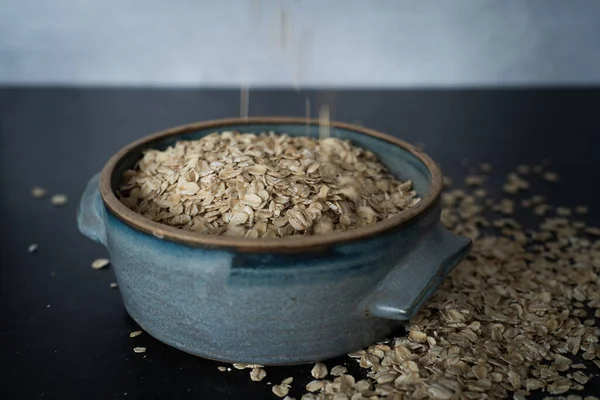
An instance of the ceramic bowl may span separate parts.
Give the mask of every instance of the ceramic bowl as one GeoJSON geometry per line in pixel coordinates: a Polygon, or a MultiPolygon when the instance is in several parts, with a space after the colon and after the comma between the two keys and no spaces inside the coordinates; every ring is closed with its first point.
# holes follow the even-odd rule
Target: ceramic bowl
{"type": "Polygon", "coordinates": [[[115,193],[124,171],[133,167],[147,147],[163,149],[179,140],[196,139],[214,131],[235,130],[246,132],[274,131],[294,135],[318,135],[318,122],[297,118],[248,118],[195,123],[160,132],[127,145],[111,158],[100,173],[91,179],[83,195],[78,213],[78,226],[83,234],[107,247],[126,309],[139,326],[159,340],[191,354],[227,362],[259,363],[268,365],[303,363],[330,358],[359,349],[385,337],[416,313],[450,271],[468,252],[471,241],[448,232],[440,222],[441,173],[433,161],[417,148],[391,136],[358,126],[332,122],[331,136],[347,139],[378,154],[382,162],[399,178],[412,180],[421,200],[416,206],[382,222],[348,231],[312,236],[260,239],[249,239],[193,233],[151,221],[131,211],[118,200],[115,193]]]}

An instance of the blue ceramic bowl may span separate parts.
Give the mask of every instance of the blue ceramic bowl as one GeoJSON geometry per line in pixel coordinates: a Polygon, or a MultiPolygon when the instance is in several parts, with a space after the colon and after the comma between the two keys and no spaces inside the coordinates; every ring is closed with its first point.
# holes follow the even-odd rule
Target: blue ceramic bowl
{"type": "Polygon", "coordinates": [[[249,239],[197,234],[154,222],[135,213],[119,202],[115,194],[124,171],[133,167],[147,148],[165,148],[180,140],[196,139],[214,131],[235,130],[246,132],[272,131],[297,135],[317,135],[317,122],[291,118],[252,118],[214,121],[186,125],[155,134],[128,145],[110,159],[100,174],[92,178],[83,195],[78,213],[78,226],[83,234],[107,246],[127,312],[142,328],[157,339],[191,354],[221,361],[268,364],[294,364],[326,359],[359,349],[383,338],[416,313],[452,268],[463,259],[470,247],[470,240],[447,232],[440,222],[441,173],[430,158],[415,147],[393,137],[362,127],[332,122],[331,136],[347,139],[378,154],[382,162],[399,178],[412,180],[422,200],[416,206],[382,222],[348,231],[312,236],[265,239],[249,239]]]}

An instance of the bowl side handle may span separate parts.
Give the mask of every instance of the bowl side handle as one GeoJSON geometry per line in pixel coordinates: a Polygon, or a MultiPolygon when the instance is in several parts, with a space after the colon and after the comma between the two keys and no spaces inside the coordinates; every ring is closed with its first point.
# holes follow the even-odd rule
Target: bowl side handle
{"type": "Polygon", "coordinates": [[[414,316],[435,291],[454,267],[460,263],[468,253],[472,244],[471,240],[451,233],[439,222],[437,222],[426,231],[413,250],[396,265],[384,278],[363,304],[368,315],[382,318],[398,320],[408,320],[414,316]]]}
{"type": "Polygon", "coordinates": [[[91,178],[86,187],[81,199],[77,213],[77,220],[78,228],[82,234],[93,240],[106,245],[106,231],[104,219],[104,214],[105,210],[99,187],[99,182],[100,174],[98,173],[91,178]]]}

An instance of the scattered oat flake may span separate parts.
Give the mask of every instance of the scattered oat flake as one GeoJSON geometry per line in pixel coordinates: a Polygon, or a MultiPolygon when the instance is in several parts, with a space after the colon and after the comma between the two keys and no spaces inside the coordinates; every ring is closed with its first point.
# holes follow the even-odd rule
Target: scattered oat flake
{"type": "Polygon", "coordinates": [[[328,373],[328,369],[327,368],[323,363],[317,362],[313,367],[311,371],[311,375],[315,378],[317,379],[321,379],[325,377],[328,373]]]}
{"type": "Polygon", "coordinates": [[[115,282],[111,282],[113,283],[110,283],[109,287],[112,288],[117,288],[118,286],[119,285],[115,282]]]}
{"type": "Polygon", "coordinates": [[[92,268],[95,269],[101,269],[109,265],[110,262],[111,261],[105,258],[98,258],[100,259],[96,259],[92,264],[92,268]]]}
{"type": "Polygon", "coordinates": [[[465,178],[465,183],[470,186],[478,186],[482,185],[485,181],[485,177],[481,176],[474,175],[470,175],[465,178]]]}
{"type": "Polygon", "coordinates": [[[330,374],[334,376],[340,376],[344,374],[348,371],[346,367],[340,365],[336,365],[330,370],[330,374]]]}
{"type": "Polygon", "coordinates": [[[549,182],[557,182],[559,179],[558,174],[557,174],[553,172],[545,172],[543,175],[544,180],[548,181],[549,182]]]}
{"type": "Polygon", "coordinates": [[[253,368],[250,372],[250,376],[252,381],[259,381],[263,380],[266,376],[266,371],[262,368],[253,368]]]}
{"type": "Polygon", "coordinates": [[[51,204],[55,206],[61,206],[66,204],[68,200],[67,196],[63,194],[56,194],[58,195],[53,195],[50,200],[51,204]]]}
{"type": "Polygon", "coordinates": [[[582,215],[587,214],[589,210],[587,206],[576,206],[575,209],[575,213],[582,215]]]}
{"type": "Polygon", "coordinates": [[[483,163],[481,164],[480,164],[479,168],[482,172],[487,173],[493,172],[492,171],[492,165],[488,163],[483,163]]]}
{"type": "Polygon", "coordinates": [[[570,208],[564,207],[557,207],[556,210],[556,212],[558,216],[567,217],[571,215],[572,214],[572,210],[570,208]]]}
{"type": "Polygon", "coordinates": [[[130,338],[134,338],[142,334],[144,332],[140,330],[138,330],[130,332],[129,336],[130,338]]]}
{"type": "Polygon", "coordinates": [[[293,381],[293,377],[287,377],[289,378],[285,378],[282,382],[283,385],[290,385],[293,381]]]}
{"type": "Polygon", "coordinates": [[[535,206],[533,211],[535,215],[544,216],[551,208],[549,205],[545,204],[539,204],[535,206]]]}
{"type": "Polygon", "coordinates": [[[28,252],[31,253],[35,253],[38,249],[38,244],[32,244],[28,246],[28,252]]]}
{"type": "Polygon", "coordinates": [[[146,347],[134,347],[133,350],[136,353],[145,353],[146,351],[146,347]]]}
{"type": "Polygon", "coordinates": [[[46,196],[47,192],[45,188],[39,187],[35,186],[37,187],[33,187],[31,191],[31,195],[36,198],[41,198],[45,196],[46,196]]]}
{"type": "Polygon", "coordinates": [[[222,372],[225,372],[226,371],[226,367],[222,366],[218,366],[217,369],[222,372]]]}
{"type": "Polygon", "coordinates": [[[280,385],[274,385],[272,388],[272,392],[277,396],[281,398],[286,397],[289,392],[289,385],[282,384],[280,385]]]}
{"type": "Polygon", "coordinates": [[[588,227],[586,228],[585,229],[585,233],[595,236],[600,236],[600,228],[594,227],[588,227]]]}

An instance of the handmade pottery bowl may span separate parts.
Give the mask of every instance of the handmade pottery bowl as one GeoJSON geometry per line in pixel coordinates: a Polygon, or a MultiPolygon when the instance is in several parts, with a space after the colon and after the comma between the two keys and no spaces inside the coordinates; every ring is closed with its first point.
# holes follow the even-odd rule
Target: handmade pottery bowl
{"type": "Polygon", "coordinates": [[[363,127],[332,122],[331,136],[349,139],[355,144],[375,152],[395,176],[411,180],[422,199],[416,206],[382,222],[348,231],[311,236],[263,239],[250,239],[198,234],[150,221],[121,204],[115,194],[124,171],[133,167],[147,147],[163,149],[179,140],[196,139],[215,131],[234,130],[245,132],[273,131],[293,135],[318,135],[318,122],[292,118],[250,118],[203,122],[178,127],[149,136],[128,145],[114,155],[99,174],[92,178],[84,192],[78,212],[78,226],[83,234],[107,246],[126,309],[139,326],[159,340],[191,354],[221,361],[268,364],[294,364],[326,359],[359,349],[385,337],[416,313],[453,267],[464,258],[470,247],[470,240],[447,232],[440,222],[441,173],[432,160],[418,149],[398,139],[363,127]]]}

